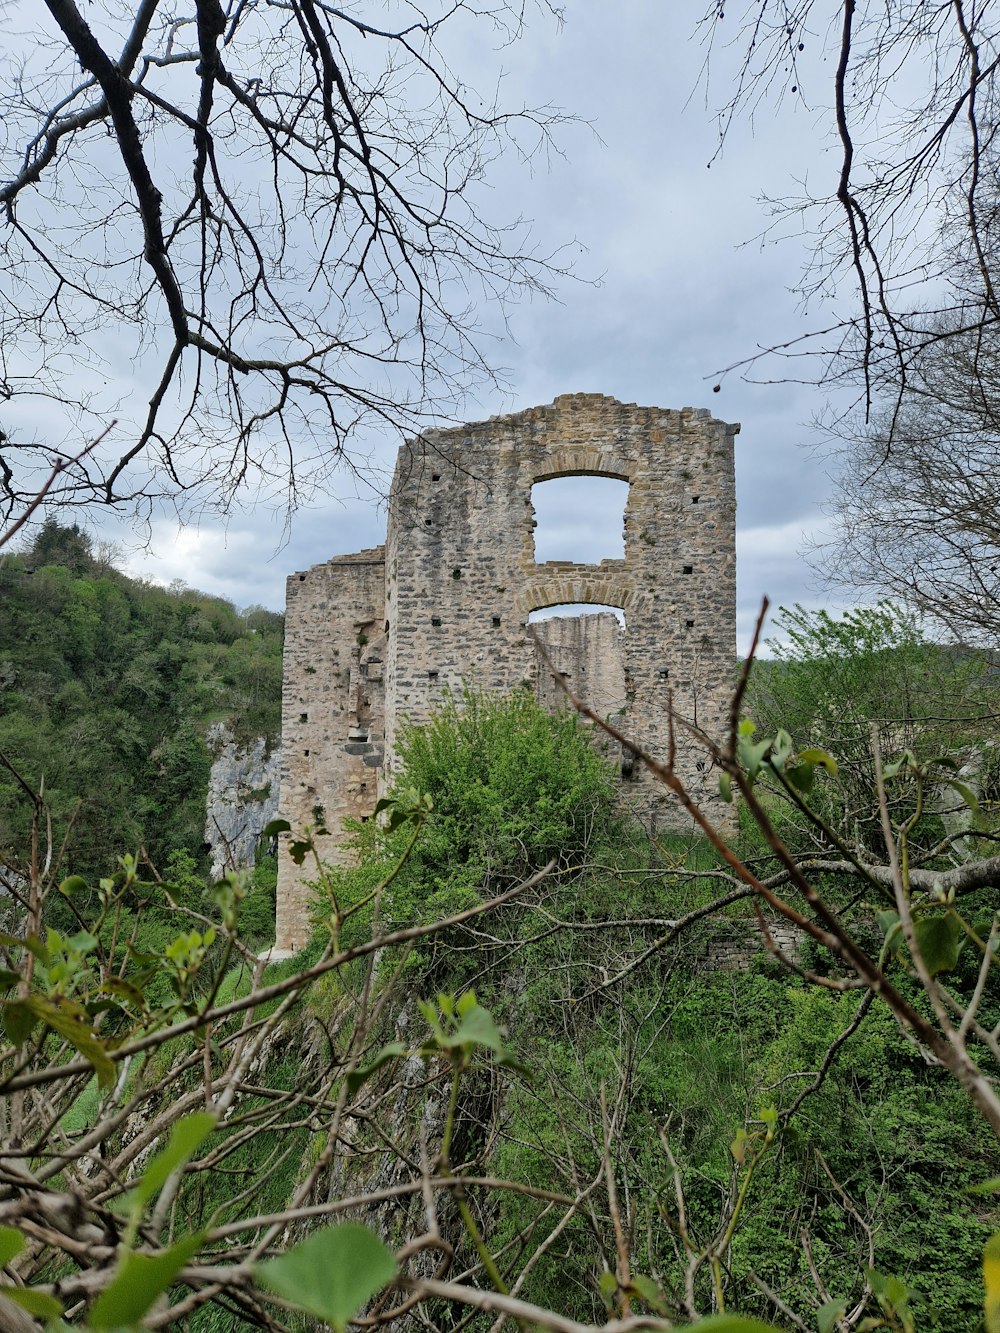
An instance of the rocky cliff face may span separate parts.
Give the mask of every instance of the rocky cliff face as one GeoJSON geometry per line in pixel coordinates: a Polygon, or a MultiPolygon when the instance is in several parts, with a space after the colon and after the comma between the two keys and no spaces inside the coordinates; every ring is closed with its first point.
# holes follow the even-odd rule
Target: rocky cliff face
{"type": "Polygon", "coordinates": [[[266,738],[258,737],[247,747],[238,747],[224,723],[217,723],[209,731],[207,738],[210,750],[215,756],[211,769],[207,799],[205,838],[211,850],[213,877],[219,877],[234,863],[237,868],[252,866],[257,841],[264,827],[278,812],[280,745],[269,745],[266,738]]]}

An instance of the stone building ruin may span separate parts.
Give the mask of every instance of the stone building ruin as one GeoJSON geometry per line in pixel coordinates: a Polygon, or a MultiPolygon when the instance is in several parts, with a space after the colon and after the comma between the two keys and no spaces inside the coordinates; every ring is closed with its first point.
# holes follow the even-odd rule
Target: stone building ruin
{"type": "MultiPolygon", "coordinates": [[[[666,752],[668,692],[676,710],[711,734],[723,732],[735,658],[735,495],[733,443],[740,426],[715,420],[707,410],[640,407],[597,394],[571,394],[546,405],[456,428],[430,432],[401,448],[390,493],[385,545],[317,565],[287,580],[280,812],[295,828],[325,822],[324,856],[338,860],[337,834],[345,817],[368,818],[391,777],[400,722],[424,722],[445,692],[468,682],[480,690],[506,692],[527,682],[547,705],[556,705],[560,694],[525,629],[531,613],[554,606],[588,604],[605,609],[598,614],[540,620],[534,626],[561,675],[602,715],[614,714],[624,732],[653,754],[666,752]],[[578,475],[616,478],[628,483],[623,557],[589,564],[536,560],[532,487],[551,479],[578,475]]],[[[627,754],[621,757],[624,797],[653,828],[688,827],[688,816],[627,754]]],[[[308,938],[307,890],[289,856],[279,858],[277,949],[299,948],[308,938]]],[[[717,801],[717,780],[701,754],[681,743],[676,766],[695,796],[717,801]]]]}

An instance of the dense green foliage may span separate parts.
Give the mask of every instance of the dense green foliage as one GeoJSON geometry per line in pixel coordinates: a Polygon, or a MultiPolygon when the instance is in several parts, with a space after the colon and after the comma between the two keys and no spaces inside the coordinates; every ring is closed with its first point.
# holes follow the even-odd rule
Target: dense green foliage
{"type": "Polygon", "coordinates": [[[747,698],[747,710],[765,731],[782,726],[809,741],[839,750],[867,748],[871,723],[894,730],[896,744],[955,746],[977,736],[994,687],[987,657],[930,639],[919,617],[904,607],[885,601],[873,606],[845,612],[840,618],[797,606],[778,610],[768,647],[774,656],[756,661],[747,698]]]}
{"type": "MultiPolygon", "coordinates": [[[[397,927],[435,920],[471,906],[555,862],[558,875],[566,874],[609,845],[631,837],[615,814],[612,772],[592,742],[591,732],[573,714],[547,714],[527,690],[504,698],[481,696],[467,689],[460,698],[449,698],[427,726],[405,728],[399,740],[400,767],[389,799],[404,809],[417,792],[426,793],[433,806],[412,849],[409,826],[371,821],[347,826],[357,859],[357,867],[329,869],[315,898],[314,918],[321,929],[335,903],[341,910],[369,897],[374,887],[391,875],[391,883],[377,904],[383,926],[397,927]]],[[[440,987],[454,990],[496,964],[482,938],[460,930],[436,937],[410,957],[407,969],[413,983],[429,993],[440,987]]],[[[357,940],[370,929],[374,902],[350,921],[346,942],[357,940]]]]}
{"type": "MultiPolygon", "coordinates": [[[[728,1307],[769,1320],[776,1314],[768,1287],[812,1327],[823,1290],[852,1304],[863,1298],[867,1266],[906,1283],[922,1330],[962,1333],[975,1325],[982,1302],[979,1257],[996,1218],[962,1191],[995,1173],[1000,1162],[960,1089],[904,1039],[887,1012],[875,1007],[841,1048],[818,1086],[791,1115],[791,1103],[814,1079],[830,1043],[854,1020],[861,995],[818,990],[785,973],[762,951],[749,967],[718,970],[719,944],[752,933],[749,908],[741,904],[685,933],[629,973],[627,963],[662,934],[666,923],[719,894],[718,860],[693,844],[648,845],[615,818],[612,794],[586,732],[572,718],[547,716],[527,697],[490,702],[470,695],[450,703],[429,729],[409,733],[396,790],[427,789],[436,804],[414,853],[383,894],[382,909],[393,924],[407,924],[467,905],[480,886],[502,887],[562,847],[561,871],[487,930],[450,932],[416,954],[396,980],[392,1013],[406,1008],[407,995],[459,990],[469,985],[504,1022],[528,1075],[467,1087],[458,1137],[464,1161],[493,1175],[574,1195],[600,1173],[606,1133],[600,1113],[602,1094],[615,1120],[610,1149],[627,1206],[633,1273],[655,1276],[672,1313],[683,1313],[685,1264],[676,1191],[682,1191],[690,1239],[702,1247],[734,1224],[724,1266],[728,1307]],[[745,1177],[739,1136],[758,1134],[770,1114],[780,1127],[758,1166],[736,1222],[733,1203],[745,1177]],[[564,809],[557,802],[561,783],[576,796],[564,809]]],[[[581,1211],[522,1277],[521,1295],[583,1321],[606,1317],[597,1281],[602,1262],[615,1270],[615,1236],[604,1207],[581,1211]]],[[[548,1231],[546,1206],[508,1192],[491,1200],[489,1241],[509,1282],[548,1231]]],[[[342,906],[361,899],[392,872],[407,832],[358,828],[361,867],[333,872],[316,910],[326,920],[331,894],[342,906]]],[[[703,1266],[694,1285],[698,1308],[710,1308],[710,1270],[703,1266]]]]}
{"type": "MultiPolygon", "coordinates": [[[[210,754],[204,737],[209,723],[225,718],[239,738],[277,734],[280,722],[282,616],[255,607],[240,613],[228,602],[185,588],[167,590],[129,579],[93,551],[85,533],[48,521],[25,551],[0,558],[0,750],[34,790],[42,786],[54,818],[57,845],[66,837],[65,862],[81,875],[105,870],[117,855],[143,847],[161,867],[178,850],[201,860],[210,754]]],[[[28,806],[12,773],[0,771],[0,860],[15,865],[26,855],[28,806]]]]}
{"type": "Polygon", "coordinates": [[[545,713],[526,689],[505,698],[488,698],[466,689],[461,699],[448,698],[427,726],[406,728],[398,745],[401,773],[395,788],[430,793],[435,809],[417,851],[413,867],[438,875],[460,866],[473,867],[479,875],[516,877],[537,870],[551,860],[569,865],[607,838],[614,827],[612,774],[590,741],[589,731],[570,713],[545,713]]]}
{"type": "MultiPolygon", "coordinates": [[[[918,615],[891,602],[881,602],[875,606],[848,611],[838,619],[823,611],[781,608],[774,622],[775,637],[767,643],[774,657],[755,662],[745,701],[745,711],[765,736],[785,728],[798,746],[820,746],[837,756],[838,781],[817,790],[818,809],[837,827],[861,838],[873,851],[881,845],[872,750],[872,726],[876,728],[884,754],[890,757],[908,747],[925,759],[942,754],[963,761],[975,747],[991,742],[995,731],[996,679],[985,654],[930,640],[918,615]]],[[[984,795],[992,801],[997,779],[988,773],[984,795]]],[[[929,838],[940,833],[940,823],[928,827],[929,838]]]]}
{"type": "MultiPolygon", "coordinates": [[[[491,1283],[561,1314],[595,1324],[630,1307],[682,1318],[720,1306],[788,1327],[789,1311],[808,1328],[830,1298],[877,1319],[880,1282],[917,1318],[868,1326],[956,1333],[975,1327],[983,1304],[979,1257],[998,1221],[990,1197],[968,1191],[1000,1171],[1000,1155],[960,1085],[899,1032],[890,1014],[813,942],[795,950],[800,964],[833,988],[824,990],[783,969],[762,947],[748,900],[714,903],[733,886],[728,864],[705,843],[679,838],[651,842],[617,815],[616,789],[594,733],[569,714],[548,715],[526,691],[503,700],[466,693],[447,702],[428,727],[405,730],[385,817],[353,826],[357,866],[315,869],[315,938],[308,954],[269,970],[266,981],[292,976],[332,949],[362,946],[299,995],[265,994],[241,1028],[213,1022],[213,1037],[173,1036],[126,1075],[122,1096],[168,1125],[173,1098],[201,1106],[210,1065],[220,1074],[243,1041],[260,1041],[239,1076],[239,1111],[212,1130],[209,1154],[185,1181],[178,1201],[189,1233],[254,1213],[279,1216],[293,1198],[327,1202],[403,1185],[386,1210],[357,1209],[395,1247],[421,1232],[423,1201],[408,1185],[429,1151],[437,1173],[500,1178],[507,1187],[470,1186],[448,1196],[439,1218],[461,1270],[489,1255],[491,1283]],[[495,911],[365,954],[372,933],[432,923],[512,888],[548,865],[551,871],[495,911]]],[[[90,1059],[106,1092],[115,1074],[107,1053],[126,1035],[249,994],[252,951],[240,965],[225,927],[209,936],[127,864],[114,880],[71,884],[72,906],[94,929],[35,947],[34,996],[4,999],[7,1035],[16,1046],[46,1026],[90,1059]]],[[[206,890],[193,855],[178,843],[165,859],[171,902],[229,922],[257,948],[274,887],[272,863],[206,890]]],[[[828,868],[827,900],[839,906],[912,1006],[929,1007],[903,949],[885,951],[878,890],[828,868]]],[[[107,1108],[86,1073],[65,1100],[61,1132],[83,1136],[107,1108]]],[[[796,660],[782,678],[808,737],[823,724],[823,696],[810,716],[807,673],[796,660]]],[[[885,660],[879,647],[863,663],[851,697],[873,713],[885,660]]],[[[222,1302],[194,1309],[188,1326],[211,1333],[245,1326],[222,1302]]],[[[977,953],[970,947],[943,966],[956,996],[976,987],[977,953]]],[[[776,866],[767,843],[745,824],[738,849],[765,876],[776,866]]],[[[819,768],[826,786],[816,798],[834,812],[856,774],[819,768]]],[[[995,890],[981,887],[961,903],[971,922],[994,911],[995,890]]],[[[101,1150],[129,1163],[129,1135],[113,1122],[101,1150]]],[[[984,987],[977,1013],[989,1029],[1000,1020],[995,988],[984,987]]],[[[952,906],[913,897],[914,911],[942,921],[952,906]]],[[[794,803],[783,816],[789,834],[808,829],[794,803]]],[[[912,802],[915,779],[900,772],[900,809],[912,802]]],[[[56,892],[53,920],[70,909],[56,892]]],[[[758,782],[777,781],[773,762],[758,782]]]]}

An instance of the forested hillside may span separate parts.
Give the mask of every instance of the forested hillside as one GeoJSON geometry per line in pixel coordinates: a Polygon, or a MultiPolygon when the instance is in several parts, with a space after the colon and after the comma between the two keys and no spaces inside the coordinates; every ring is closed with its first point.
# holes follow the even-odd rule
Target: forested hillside
{"type": "Polygon", "coordinates": [[[54,820],[56,846],[66,839],[63,861],[78,873],[104,872],[116,856],[144,848],[154,864],[164,867],[174,853],[183,852],[202,865],[207,780],[211,762],[205,731],[213,721],[225,719],[240,740],[260,735],[276,737],[279,730],[283,616],[258,607],[240,611],[226,601],[185,587],[162,588],[128,578],[94,548],[84,531],[49,520],[22,552],[0,558],[0,751],[13,767],[0,770],[0,861],[15,867],[27,853],[30,811],[21,782],[43,793],[54,820]]]}

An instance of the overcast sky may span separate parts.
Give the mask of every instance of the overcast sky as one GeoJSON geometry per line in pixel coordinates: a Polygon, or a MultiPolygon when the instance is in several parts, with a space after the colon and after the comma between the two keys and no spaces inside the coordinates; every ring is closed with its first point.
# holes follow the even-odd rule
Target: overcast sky
{"type": "MultiPolygon", "coordinates": [[[[502,66],[506,100],[557,104],[591,124],[566,126],[559,140],[566,156],[528,170],[506,159],[495,174],[490,205],[497,217],[530,216],[542,247],[573,242],[582,282],[560,282],[555,302],[536,301],[517,308],[495,347],[495,361],[508,368],[509,390],[483,392],[466,414],[472,419],[549,402],[561,392],[598,392],[646,405],[708,407],[717,417],[743,423],[737,442],[740,643],[744,645],[763,593],[778,603],[829,604],[801,555],[804,544],[822,532],[829,483],[826,465],[807,448],[826,399],[817,389],[782,383],[759,385],[719,371],[765,344],[787,341],[818,323],[821,312],[802,312],[792,291],[806,255],[800,240],[765,246],[756,240],[769,221],[761,196],[787,196],[806,173],[817,190],[827,172],[835,189],[836,157],[830,150],[821,66],[814,87],[782,104],[760,109],[753,124],[739,124],[709,169],[719,134],[710,109],[728,93],[725,52],[719,57],[707,95],[698,78],[704,53],[691,34],[700,5],[628,0],[613,12],[597,0],[572,0],[563,28],[536,17],[525,40],[498,55],[484,48],[484,27],[453,55],[470,84],[489,83],[502,66]]],[[[130,554],[130,571],[163,582],[177,578],[237,602],[282,608],[286,575],[338,554],[377,544],[384,535],[384,514],[371,494],[360,495],[346,477],[339,497],[298,513],[284,546],[280,519],[258,511],[234,515],[225,529],[208,522],[179,531],[171,520],[155,521],[151,553],[130,554]]],[[[574,503],[553,520],[585,532],[594,531],[594,517],[574,503]]],[[[389,473],[395,441],[375,442],[376,459],[389,473]]]]}

